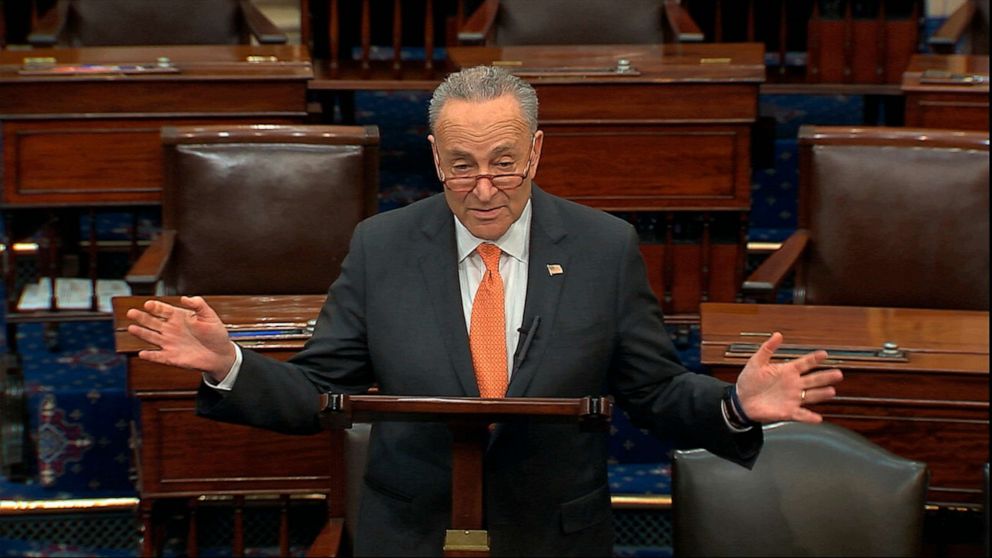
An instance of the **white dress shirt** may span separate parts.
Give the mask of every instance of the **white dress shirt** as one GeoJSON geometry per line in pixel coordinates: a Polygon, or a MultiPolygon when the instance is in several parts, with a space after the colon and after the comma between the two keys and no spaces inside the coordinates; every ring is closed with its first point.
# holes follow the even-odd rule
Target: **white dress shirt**
{"type": "Polygon", "coordinates": [[[486,270],[484,262],[476,249],[478,245],[487,242],[497,245],[502,251],[500,258],[499,271],[504,286],[505,308],[505,327],[508,373],[508,380],[513,371],[513,357],[520,337],[528,279],[529,245],[531,218],[531,202],[528,201],[520,216],[500,238],[494,241],[489,241],[477,238],[455,217],[455,225],[460,289],[466,329],[470,330],[471,315],[474,298],[486,270]]]}

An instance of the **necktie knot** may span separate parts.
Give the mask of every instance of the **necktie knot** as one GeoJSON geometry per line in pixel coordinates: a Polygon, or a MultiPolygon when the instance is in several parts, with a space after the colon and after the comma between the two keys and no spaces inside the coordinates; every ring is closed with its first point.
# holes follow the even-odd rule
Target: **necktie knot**
{"type": "Polygon", "coordinates": [[[476,248],[482,258],[487,270],[492,273],[497,274],[499,273],[499,259],[502,252],[500,248],[494,244],[488,243],[482,243],[476,248]]]}

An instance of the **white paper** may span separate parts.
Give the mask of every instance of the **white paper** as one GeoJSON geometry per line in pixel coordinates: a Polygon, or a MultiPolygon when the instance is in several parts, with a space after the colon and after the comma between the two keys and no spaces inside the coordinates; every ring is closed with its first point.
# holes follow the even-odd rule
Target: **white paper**
{"type": "MultiPolygon", "coordinates": [[[[91,280],[83,278],[56,278],[55,283],[58,309],[67,310],[90,310],[91,306],[92,286],[91,280]]],[[[22,292],[17,307],[18,311],[46,310],[50,308],[51,283],[49,278],[42,278],[37,283],[26,285],[22,292]]],[[[131,296],[131,290],[129,286],[124,280],[98,279],[96,285],[99,311],[108,313],[112,311],[111,299],[115,296],[131,296]]]]}

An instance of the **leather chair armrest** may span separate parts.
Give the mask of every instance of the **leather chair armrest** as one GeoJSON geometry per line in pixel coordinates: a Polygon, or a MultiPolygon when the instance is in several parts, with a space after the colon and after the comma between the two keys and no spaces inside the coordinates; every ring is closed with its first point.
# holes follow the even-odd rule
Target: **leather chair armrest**
{"type": "Polygon", "coordinates": [[[240,0],[242,14],[252,34],[260,44],[286,44],[288,40],[287,37],[278,26],[273,23],[251,0],[240,0]]]}
{"type": "Polygon", "coordinates": [[[153,295],[156,285],[161,278],[171,255],[175,241],[176,230],[163,230],[151,243],[134,264],[125,276],[125,280],[131,287],[133,293],[137,295],[153,295]]]}
{"type": "Polygon", "coordinates": [[[492,27],[499,9],[499,0],[484,0],[475,11],[467,18],[458,31],[458,41],[462,44],[480,44],[488,40],[491,34],[492,27]]]}
{"type": "Polygon", "coordinates": [[[934,52],[941,54],[953,54],[958,44],[968,30],[975,15],[976,9],[974,2],[968,0],[956,9],[928,40],[928,44],[934,52]]]}
{"type": "Polygon", "coordinates": [[[787,275],[794,267],[809,241],[809,232],[804,229],[798,229],[783,243],[781,247],[770,255],[744,282],[742,289],[745,294],[759,300],[770,301],[775,295],[781,283],[787,275]]]}
{"type": "Polygon", "coordinates": [[[37,20],[31,30],[27,38],[28,43],[33,47],[40,48],[51,47],[55,45],[65,26],[69,8],[69,0],[60,0],[37,20]]]}
{"type": "Polygon", "coordinates": [[[306,557],[310,558],[325,557],[335,557],[341,555],[341,547],[344,536],[344,520],[340,518],[330,518],[328,522],[315,539],[306,553],[306,557]]]}
{"type": "Polygon", "coordinates": [[[702,31],[691,17],[688,11],[677,0],[668,0],[664,3],[665,15],[667,23],[666,31],[671,35],[673,42],[701,42],[705,39],[702,31]]]}

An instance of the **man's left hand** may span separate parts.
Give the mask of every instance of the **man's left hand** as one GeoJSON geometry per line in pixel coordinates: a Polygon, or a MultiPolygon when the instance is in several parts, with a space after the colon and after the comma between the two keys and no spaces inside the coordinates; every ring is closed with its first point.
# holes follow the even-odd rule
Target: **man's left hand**
{"type": "Polygon", "coordinates": [[[737,393],[744,411],[751,420],[763,423],[782,421],[798,421],[817,424],[823,420],[821,415],[807,408],[806,405],[825,402],[833,398],[836,394],[834,386],[844,378],[842,372],[836,368],[817,370],[827,357],[826,351],[814,351],[796,359],[783,362],[772,362],[772,355],[783,343],[783,336],[776,331],[749,359],[737,380],[737,393]]]}

